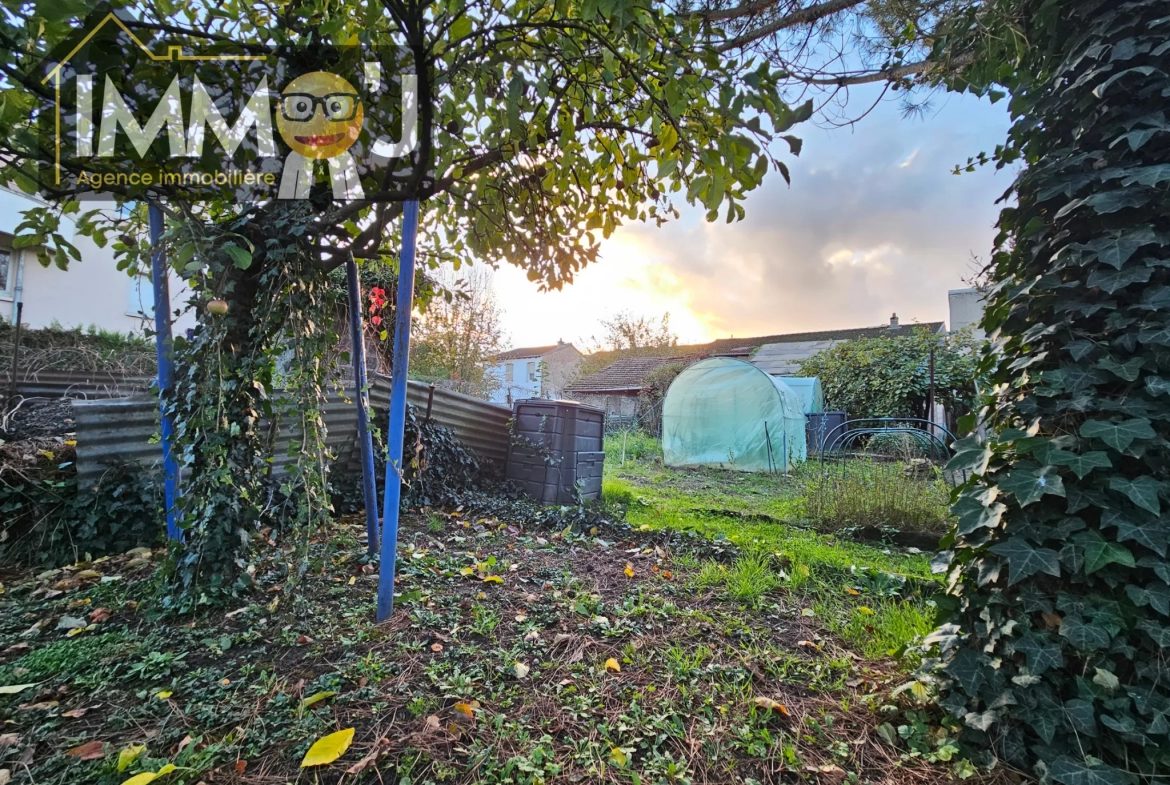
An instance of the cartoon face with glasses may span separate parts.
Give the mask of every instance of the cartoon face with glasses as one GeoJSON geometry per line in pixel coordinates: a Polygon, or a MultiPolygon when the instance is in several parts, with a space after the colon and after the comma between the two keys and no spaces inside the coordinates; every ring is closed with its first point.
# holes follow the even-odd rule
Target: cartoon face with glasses
{"type": "Polygon", "coordinates": [[[291,149],[308,159],[322,160],[335,157],[347,150],[357,139],[362,129],[363,107],[357,92],[345,79],[326,72],[312,72],[295,78],[282,92],[276,120],[278,132],[291,149]]]}

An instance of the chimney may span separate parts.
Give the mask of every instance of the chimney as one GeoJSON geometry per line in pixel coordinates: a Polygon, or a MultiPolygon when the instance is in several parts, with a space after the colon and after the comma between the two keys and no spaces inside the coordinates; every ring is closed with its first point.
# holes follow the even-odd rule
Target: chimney
{"type": "Polygon", "coordinates": [[[890,318],[889,326],[891,329],[899,327],[899,320],[897,314],[893,313],[890,318]]]}
{"type": "Polygon", "coordinates": [[[564,344],[562,339],[560,338],[558,338],[557,345],[559,346],[563,346],[564,344]]]}

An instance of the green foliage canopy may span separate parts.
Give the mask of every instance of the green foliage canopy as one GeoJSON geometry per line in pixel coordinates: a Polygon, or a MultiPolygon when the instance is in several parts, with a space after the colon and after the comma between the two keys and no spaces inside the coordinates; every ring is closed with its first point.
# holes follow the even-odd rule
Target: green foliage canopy
{"type": "Polygon", "coordinates": [[[929,357],[933,347],[935,360],[935,399],[950,411],[965,414],[972,408],[975,393],[974,372],[977,355],[977,344],[968,332],[940,335],[922,327],[907,327],[897,336],[866,337],[844,342],[815,354],[800,363],[800,375],[820,377],[827,410],[846,411],[851,417],[926,417],[930,382],[929,357]]]}

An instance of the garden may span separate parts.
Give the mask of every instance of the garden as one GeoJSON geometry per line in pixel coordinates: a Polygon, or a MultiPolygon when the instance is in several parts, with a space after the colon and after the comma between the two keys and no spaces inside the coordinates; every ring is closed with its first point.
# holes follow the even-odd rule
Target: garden
{"type": "Polygon", "coordinates": [[[932,628],[936,583],[924,553],[890,544],[855,542],[847,528],[807,519],[805,493],[816,486],[817,466],[789,475],[665,469],[655,439],[609,439],[603,502],[571,508],[540,508],[487,483],[440,508],[423,507],[403,517],[394,619],[374,624],[376,566],[365,553],[363,518],[345,515],[309,543],[303,573],[296,570],[300,545],[269,529],[258,534],[272,546],[246,568],[252,584],[234,603],[189,614],[170,613],[156,602],[167,550],[145,547],[55,566],[5,570],[0,598],[1,768],[35,783],[240,782],[652,782],[917,782],[975,775],[974,766],[958,757],[956,729],[940,725],[912,671],[920,660],[914,645],[932,628]]]}

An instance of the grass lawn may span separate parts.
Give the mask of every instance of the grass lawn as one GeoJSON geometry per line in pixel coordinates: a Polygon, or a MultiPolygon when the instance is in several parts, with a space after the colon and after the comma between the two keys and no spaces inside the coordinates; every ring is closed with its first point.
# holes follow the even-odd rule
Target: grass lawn
{"type": "Polygon", "coordinates": [[[407,516],[402,525],[396,614],[385,625],[374,624],[375,568],[363,558],[361,520],[341,520],[326,541],[311,544],[311,568],[294,589],[287,581],[290,547],[265,548],[248,600],[191,617],[165,618],[152,612],[161,552],[138,552],[52,571],[27,570],[0,575],[0,711],[0,773],[36,785],[145,785],[156,772],[159,785],[321,783],[691,783],[928,783],[972,771],[949,761],[955,750],[948,733],[930,725],[910,692],[891,698],[911,665],[887,654],[929,628],[926,558],[858,545],[771,520],[799,510],[796,483],[781,478],[708,472],[667,473],[648,455],[622,467],[611,459],[606,494],[628,500],[631,527],[606,525],[584,532],[520,527],[508,521],[441,514],[407,516]],[[302,760],[316,740],[351,728],[353,740],[333,763],[301,769],[302,760]]]}
{"type": "Polygon", "coordinates": [[[628,521],[636,527],[697,531],[772,558],[778,582],[791,592],[804,597],[828,629],[869,659],[882,659],[933,628],[934,610],[928,595],[939,585],[929,569],[930,554],[858,543],[830,534],[817,533],[805,519],[806,501],[802,496],[808,481],[820,472],[812,463],[796,467],[790,475],[739,472],[717,469],[673,469],[663,466],[658,442],[634,434],[624,440],[620,436],[608,438],[604,492],[608,499],[629,504],[628,521]]]}

